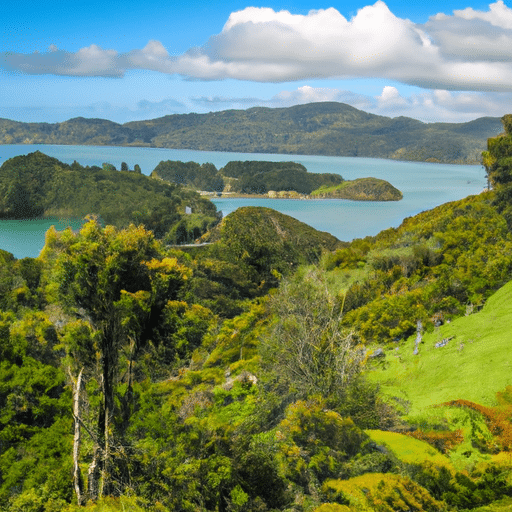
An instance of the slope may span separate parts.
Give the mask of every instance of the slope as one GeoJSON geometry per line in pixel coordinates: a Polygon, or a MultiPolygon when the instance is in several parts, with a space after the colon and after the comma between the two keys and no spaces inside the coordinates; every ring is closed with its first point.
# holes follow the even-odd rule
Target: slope
{"type": "Polygon", "coordinates": [[[489,406],[496,405],[495,394],[511,383],[512,358],[510,351],[510,325],[512,325],[512,282],[509,282],[489,298],[481,311],[456,319],[437,328],[432,332],[424,334],[418,355],[414,355],[415,336],[411,337],[397,349],[392,348],[386,352],[385,361],[370,373],[372,381],[380,383],[385,394],[404,398],[411,402],[411,415],[432,405],[462,398],[489,406]],[[446,345],[436,347],[444,341],[446,345]]]}

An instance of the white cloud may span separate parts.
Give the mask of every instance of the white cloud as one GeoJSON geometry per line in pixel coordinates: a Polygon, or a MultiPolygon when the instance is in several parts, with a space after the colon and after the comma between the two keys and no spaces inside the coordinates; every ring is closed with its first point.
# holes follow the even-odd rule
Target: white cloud
{"type": "Polygon", "coordinates": [[[192,48],[180,56],[171,56],[160,41],[150,40],[145,47],[121,54],[92,45],[73,54],[51,46],[49,52],[40,54],[0,53],[0,65],[8,69],[33,74],[51,74],[77,76],[122,76],[128,69],[146,69],[168,74],[179,74],[191,80],[220,80],[229,78],[261,82],[281,82],[333,78],[382,78],[422,87],[452,90],[512,91],[512,10],[500,0],[490,5],[486,12],[470,8],[454,11],[452,15],[436,14],[422,25],[395,16],[383,1],[379,0],[374,4],[363,7],[349,20],[333,8],[313,10],[304,16],[266,8],[249,7],[231,14],[220,33],[211,36],[203,46],[192,48]]]}
{"type": "Polygon", "coordinates": [[[396,87],[390,86],[385,86],[380,96],[377,96],[377,100],[380,107],[385,109],[388,108],[394,109],[399,106],[406,105],[407,103],[406,99],[402,97],[396,87]]]}
{"type": "Polygon", "coordinates": [[[487,12],[477,11],[469,7],[463,10],[454,10],[454,16],[468,20],[480,19],[489,23],[497,27],[508,29],[512,29],[512,10],[507,7],[502,0],[499,0],[495,3],[489,5],[489,11],[487,12]]]}
{"type": "Polygon", "coordinates": [[[427,88],[440,88],[454,90],[512,90],[512,30],[508,29],[512,11],[501,2],[491,5],[488,12],[469,10],[457,11],[451,16],[441,15],[432,17],[425,25],[417,25],[406,19],[397,18],[381,0],[360,10],[349,21],[333,8],[313,11],[306,15],[294,15],[286,11],[275,12],[271,9],[251,7],[232,14],[220,34],[211,37],[203,47],[194,49],[177,58],[173,66],[176,72],[204,80],[231,78],[246,80],[274,82],[324,78],[379,77],[427,88]]]}
{"type": "Polygon", "coordinates": [[[441,14],[431,17],[423,27],[430,35],[444,57],[449,60],[458,60],[462,62],[470,62],[507,63],[507,70],[510,71],[510,64],[512,60],[512,11],[501,0],[489,6],[488,12],[478,11],[471,8],[454,11],[452,16],[441,14]]]}
{"type": "Polygon", "coordinates": [[[6,52],[0,55],[0,64],[3,60],[3,67],[9,70],[22,72],[28,74],[48,74],[70,76],[105,76],[118,77],[122,76],[124,71],[117,65],[118,55],[115,50],[104,50],[93,44],[91,46],[82,48],[75,53],[59,50],[55,45],[51,45],[47,53],[35,52],[29,55],[12,52],[6,52]]]}

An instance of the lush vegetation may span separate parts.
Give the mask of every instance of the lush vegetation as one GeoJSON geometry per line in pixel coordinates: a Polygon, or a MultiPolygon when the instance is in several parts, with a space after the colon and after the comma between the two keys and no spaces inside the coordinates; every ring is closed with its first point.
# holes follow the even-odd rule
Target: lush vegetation
{"type": "Polygon", "coordinates": [[[225,184],[223,179],[216,167],[212,163],[200,164],[191,162],[169,161],[161,161],[151,173],[151,177],[157,178],[172,183],[186,185],[197,190],[217,192],[221,192],[225,189],[225,184]]]}
{"type": "Polygon", "coordinates": [[[127,163],[122,165],[126,170],[117,171],[112,164],[106,163],[101,167],[84,167],[75,161],[71,166],[38,151],[28,155],[11,158],[0,167],[0,218],[31,218],[39,216],[52,216],[68,218],[82,218],[87,215],[95,215],[105,224],[125,227],[132,223],[142,223],[158,237],[174,243],[182,243],[196,239],[219,221],[214,203],[200,197],[197,193],[179,186],[148,178],[140,173],[140,168],[135,164],[136,171],[128,171],[127,163]],[[191,210],[193,215],[185,215],[187,205],[191,210]]]}
{"type": "Polygon", "coordinates": [[[312,192],[312,197],[323,198],[335,198],[356,200],[381,201],[392,201],[401,200],[403,197],[402,193],[387,181],[374,178],[361,178],[350,181],[346,181],[340,184],[331,187],[327,186],[323,186],[312,192]]]}
{"type": "Polygon", "coordinates": [[[295,191],[301,194],[309,194],[318,187],[338,184],[343,181],[342,177],[336,174],[320,174],[308,173],[306,168],[300,164],[292,162],[250,161],[232,161],[218,171],[213,164],[206,164],[200,165],[193,162],[184,163],[179,161],[162,161],[150,175],[176,184],[186,184],[198,190],[219,192],[226,191],[245,194],[266,194],[269,190],[282,191],[295,191]]]}
{"type": "Polygon", "coordinates": [[[121,125],[106,120],[77,118],[61,123],[23,123],[0,119],[0,144],[71,144],[94,145],[129,145],[238,152],[333,155],[338,156],[354,156],[454,163],[480,163],[487,139],[501,132],[501,125],[498,118],[482,118],[466,123],[425,123],[405,117],[391,118],[369,114],[345,104],[330,102],[322,102],[283,108],[253,108],[246,110],[232,110],[202,114],[172,115],[153,120],[132,122],[121,125]]]}
{"type": "Polygon", "coordinates": [[[250,194],[264,194],[271,190],[276,191],[293,191],[307,195],[319,187],[335,185],[344,181],[341,175],[325,173],[321,174],[309,173],[305,167],[294,162],[232,161],[219,171],[227,178],[236,178],[229,181],[231,191],[250,194]]]}
{"type": "Polygon", "coordinates": [[[0,251],[0,508],[9,512],[102,511],[294,512],[505,511],[512,504],[512,394],[508,349],[512,307],[512,242],[507,213],[507,157],[502,157],[512,146],[508,133],[490,143],[486,160],[494,190],[425,212],[378,236],[345,244],[270,209],[246,208],[229,215],[203,238],[212,244],[180,250],[166,246],[142,224],[113,227],[89,218],[79,232],[49,230],[40,257],[17,260],[4,251],[0,251]]]}
{"type": "Polygon", "coordinates": [[[248,161],[232,161],[218,171],[213,164],[199,164],[192,162],[184,163],[180,161],[162,161],[151,174],[152,177],[178,184],[182,184],[198,190],[213,192],[226,192],[232,194],[267,195],[274,197],[290,197],[290,192],[302,197],[311,195],[316,198],[343,198],[341,199],[384,201],[402,199],[402,193],[386,181],[373,178],[363,178],[345,182],[340,175],[328,173],[309,173],[302,164],[290,162],[248,161]]]}

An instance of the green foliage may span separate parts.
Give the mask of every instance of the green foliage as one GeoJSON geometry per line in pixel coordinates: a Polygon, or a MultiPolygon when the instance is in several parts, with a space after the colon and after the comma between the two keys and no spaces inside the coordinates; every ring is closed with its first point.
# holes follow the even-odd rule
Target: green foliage
{"type": "Polygon", "coordinates": [[[328,293],[321,277],[316,272],[303,275],[297,274],[293,280],[284,280],[276,293],[272,295],[269,302],[271,314],[276,318],[272,332],[261,340],[260,348],[263,367],[269,371],[280,387],[288,388],[300,398],[318,394],[337,403],[343,401],[346,389],[354,380],[362,368],[363,354],[356,346],[353,333],[341,325],[341,305],[339,300],[328,293]]]}
{"type": "MultiPolygon", "coordinates": [[[[118,448],[133,408],[133,363],[136,356],[149,343],[156,346],[165,344],[163,351],[164,363],[175,354],[184,353],[187,336],[179,332],[179,324],[184,314],[170,300],[176,299],[179,288],[191,272],[174,258],[165,257],[162,246],[155,240],[153,234],[142,227],[130,226],[127,230],[117,231],[112,225],[102,229],[95,220],[90,220],[76,236],[64,231],[47,249],[45,255],[51,261],[50,253],[57,250],[57,258],[47,277],[49,284],[57,287],[59,300],[67,309],[86,320],[90,327],[76,323],[66,330],[65,340],[72,341],[66,348],[71,357],[73,370],[81,375],[84,368],[95,378],[101,391],[101,401],[98,406],[96,427],[92,427],[94,433],[94,452],[88,492],[91,499],[97,499],[96,482],[102,476],[102,493],[109,495],[121,492],[129,479],[125,459],[125,449],[118,448]],[[126,368],[127,384],[123,391],[116,389],[122,364],[126,368]],[[169,341],[167,328],[178,331],[176,339],[169,341]],[[80,332],[78,340],[70,334],[80,332]],[[116,490],[112,484],[117,479],[116,490]]],[[[190,339],[195,337],[190,331],[190,339]]]]}
{"type": "MultiPolygon", "coordinates": [[[[191,213],[182,217],[180,221],[176,223],[169,230],[167,224],[162,231],[167,228],[168,230],[163,240],[167,243],[176,245],[193,243],[199,239],[202,235],[212,228],[218,223],[219,219],[218,215],[207,215],[200,213],[191,213]]],[[[151,229],[147,222],[144,222],[146,226],[151,229]]]]}
{"type": "Polygon", "coordinates": [[[40,152],[35,152],[28,155],[11,158],[0,167],[0,216],[15,218],[31,218],[42,215],[68,218],[75,217],[83,217],[91,214],[99,216],[102,222],[120,227],[126,227],[133,222],[145,224],[147,228],[153,230],[157,238],[163,238],[166,233],[185,216],[185,205],[191,207],[195,214],[205,216],[193,227],[196,238],[218,221],[215,205],[193,191],[155,179],[151,179],[137,172],[117,172],[113,165],[105,163],[102,169],[83,167],[76,162],[70,166],[47,156],[40,152]]]}
{"type": "Polygon", "coordinates": [[[224,188],[224,180],[214,165],[210,163],[200,164],[193,162],[169,161],[161,161],[153,171],[151,176],[173,183],[181,185],[186,185],[197,190],[216,192],[221,192],[224,188]]]}
{"type": "Polygon", "coordinates": [[[121,125],[106,120],[78,118],[55,124],[23,123],[0,119],[0,144],[26,144],[130,145],[218,151],[296,154],[314,154],[340,156],[355,156],[455,163],[480,163],[480,152],[485,149],[485,141],[500,132],[501,126],[497,118],[482,118],[466,123],[425,123],[405,117],[390,118],[366,113],[345,104],[330,102],[322,102],[275,109],[257,107],[246,110],[232,110],[202,114],[171,115],[152,120],[132,122],[121,125]]]}
{"type": "Polygon", "coordinates": [[[404,512],[415,511],[436,512],[449,510],[447,506],[442,502],[436,500],[423,488],[407,477],[392,474],[371,473],[346,480],[329,480],[325,482],[322,488],[323,493],[332,501],[347,505],[355,511],[362,511],[371,510],[377,512],[404,512]]]}
{"type": "Polygon", "coordinates": [[[333,187],[324,186],[312,191],[311,194],[313,197],[324,198],[335,198],[356,200],[377,201],[395,201],[403,199],[402,193],[387,181],[374,178],[360,178],[354,180],[348,181],[333,187]]]}
{"type": "Polygon", "coordinates": [[[285,419],[279,424],[276,435],[279,445],[279,459],[282,466],[282,471],[293,481],[306,488],[310,483],[321,482],[328,478],[336,477],[340,473],[343,463],[360,452],[366,436],[360,429],[356,427],[350,418],[343,418],[334,411],[325,409],[325,401],[314,399],[306,402],[302,401],[295,402],[288,407],[285,419]]]}
{"type": "MultiPolygon", "coordinates": [[[[345,321],[356,328],[365,342],[398,339],[412,335],[419,319],[428,330],[433,329],[433,320],[441,315],[444,320],[461,315],[466,309],[466,304],[480,304],[494,291],[507,281],[512,265],[512,246],[505,220],[491,205],[491,198],[487,193],[444,205],[404,221],[400,228],[381,232],[375,239],[371,251],[366,252],[364,271],[360,280],[352,280],[347,291],[344,308],[346,312],[345,321]]],[[[349,265],[344,262],[352,250],[349,245],[347,256],[340,254],[339,265],[349,265]]]]}
{"type": "Polygon", "coordinates": [[[15,260],[12,254],[5,251],[0,251],[0,310],[10,310],[17,311],[26,307],[33,308],[42,307],[44,300],[41,293],[40,282],[42,266],[41,262],[32,258],[24,258],[20,260],[15,260]]]}
{"type": "Polygon", "coordinates": [[[318,187],[337,185],[343,181],[340,175],[334,174],[324,174],[308,173],[306,168],[300,164],[292,162],[252,161],[232,161],[218,171],[212,163],[200,164],[193,162],[184,163],[179,161],[161,161],[153,172],[152,176],[172,183],[186,185],[195,189],[219,193],[225,190],[232,192],[246,194],[266,194],[269,190],[280,191],[295,191],[302,194],[308,194],[318,187]]]}
{"type": "Polygon", "coordinates": [[[306,168],[300,164],[292,162],[243,161],[231,161],[219,171],[224,177],[237,178],[230,181],[230,191],[248,194],[266,194],[269,190],[280,191],[295,191],[301,194],[309,194],[314,190],[322,186],[331,186],[339,184],[343,181],[342,177],[336,174],[325,174],[308,173],[306,168]]]}
{"type": "Polygon", "coordinates": [[[211,235],[212,240],[220,239],[225,260],[251,267],[258,274],[262,287],[266,290],[278,283],[279,274],[289,274],[300,264],[317,262],[324,249],[333,250],[340,242],[331,235],[319,232],[303,223],[285,215],[267,208],[253,207],[244,207],[239,209],[227,216],[211,235]]]}
{"type": "Polygon", "coordinates": [[[69,395],[64,392],[65,376],[58,363],[54,350],[57,346],[57,338],[53,326],[42,312],[26,311],[18,320],[13,313],[0,312],[0,434],[0,507],[6,510],[12,501],[14,511],[23,502],[33,501],[29,496],[34,493],[34,500],[41,505],[51,498],[70,499],[71,493],[68,478],[70,466],[69,459],[70,447],[68,411],[69,407],[69,395]]]}
{"type": "Polygon", "coordinates": [[[505,129],[505,133],[493,138],[488,139],[488,151],[483,152],[483,160],[488,176],[488,180],[496,192],[494,203],[505,218],[507,222],[509,230],[512,226],[512,133],[510,127],[510,119],[511,115],[507,113],[501,120],[505,129]]]}

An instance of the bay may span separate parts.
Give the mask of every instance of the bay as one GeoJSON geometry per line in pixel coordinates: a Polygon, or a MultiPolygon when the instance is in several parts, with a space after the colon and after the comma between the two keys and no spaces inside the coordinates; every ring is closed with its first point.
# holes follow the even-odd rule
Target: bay
{"type": "MultiPolygon", "coordinates": [[[[12,157],[27,154],[37,150],[70,164],[75,160],[84,165],[100,165],[104,162],[112,163],[119,169],[122,161],[128,163],[129,167],[139,164],[144,174],[149,175],[161,160],[171,160],[192,161],[200,163],[212,162],[218,169],[233,160],[293,161],[301,163],[311,172],[325,172],[341,174],[346,180],[370,176],[387,180],[403,192],[404,200],[396,202],[360,202],[344,200],[304,200],[249,198],[217,198],[212,200],[225,216],[241,206],[263,206],[275,209],[308,224],[321,231],[326,231],[345,241],[376,234],[386,228],[399,226],[403,219],[447,202],[461,199],[469,195],[480,193],[486,185],[485,172],[481,165],[455,165],[397,161],[380,159],[294,155],[216,152],[154,148],[91,146],[33,145],[2,145],[0,149],[0,164],[12,157]]],[[[18,258],[38,255],[44,244],[44,235],[49,226],[56,223],[51,218],[32,221],[0,221],[0,248],[10,251],[18,258]]],[[[63,229],[70,222],[62,221],[58,224],[58,229],[63,229]]]]}

